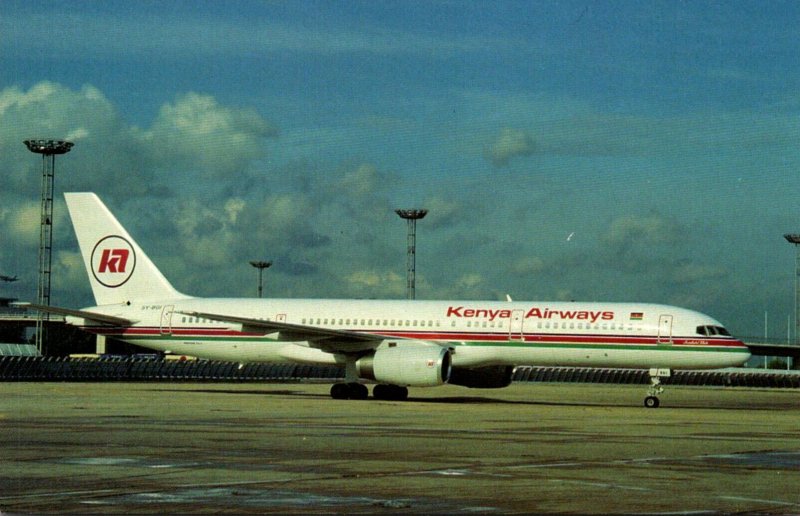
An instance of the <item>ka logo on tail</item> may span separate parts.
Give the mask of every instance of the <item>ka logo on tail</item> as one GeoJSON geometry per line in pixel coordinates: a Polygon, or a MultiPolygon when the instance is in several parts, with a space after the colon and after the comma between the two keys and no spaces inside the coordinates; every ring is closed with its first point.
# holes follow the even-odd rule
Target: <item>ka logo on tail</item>
{"type": "Polygon", "coordinates": [[[116,288],[126,283],[132,275],[135,268],[136,261],[135,252],[131,244],[123,237],[113,235],[102,238],[96,245],[91,255],[91,269],[96,280],[103,285],[110,288],[116,288]]]}

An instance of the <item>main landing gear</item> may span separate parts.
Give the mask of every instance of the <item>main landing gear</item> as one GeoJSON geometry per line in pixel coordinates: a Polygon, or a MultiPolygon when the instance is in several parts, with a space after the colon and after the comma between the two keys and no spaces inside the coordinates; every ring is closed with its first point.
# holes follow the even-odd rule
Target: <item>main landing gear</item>
{"type": "Polygon", "coordinates": [[[651,384],[648,390],[648,395],[644,401],[644,406],[648,408],[658,408],[660,405],[660,401],[658,395],[664,392],[664,388],[661,384],[661,378],[667,378],[671,376],[671,369],[666,369],[653,368],[649,370],[650,380],[651,384]]]}
{"type": "MultiPolygon", "coordinates": [[[[368,389],[365,385],[355,382],[341,383],[334,384],[331,388],[330,394],[333,399],[344,399],[363,400],[368,398],[368,389]]],[[[377,384],[373,389],[373,398],[381,400],[385,400],[402,401],[407,399],[408,395],[408,388],[399,386],[383,384],[377,384]]]]}
{"type": "MultiPolygon", "coordinates": [[[[351,357],[345,363],[346,368],[345,373],[345,382],[335,384],[331,387],[330,394],[333,399],[343,399],[364,400],[368,398],[369,394],[367,386],[358,382],[359,376],[356,365],[356,360],[351,357]]],[[[404,401],[408,396],[408,389],[402,386],[386,384],[378,384],[373,387],[373,398],[380,400],[404,401]]]]}
{"type": "Polygon", "coordinates": [[[362,384],[354,382],[349,383],[338,383],[333,385],[331,389],[330,394],[333,399],[355,399],[360,400],[367,399],[368,395],[368,390],[366,386],[362,384]]]}

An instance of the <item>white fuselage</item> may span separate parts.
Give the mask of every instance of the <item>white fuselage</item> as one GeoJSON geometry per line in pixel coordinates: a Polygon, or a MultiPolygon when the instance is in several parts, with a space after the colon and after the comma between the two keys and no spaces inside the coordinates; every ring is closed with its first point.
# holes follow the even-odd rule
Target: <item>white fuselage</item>
{"type": "Polygon", "coordinates": [[[182,298],[177,300],[142,304],[99,306],[87,310],[136,320],[136,325],[126,328],[80,325],[89,330],[153,349],[204,358],[247,362],[285,362],[326,364],[345,363],[345,356],[326,352],[306,341],[287,340],[278,332],[267,333],[249,330],[241,325],[189,316],[185,312],[204,312],[384,336],[386,341],[415,340],[438,344],[452,349],[452,366],[521,365],[694,369],[718,368],[742,365],[750,356],[747,346],[726,333],[704,332],[701,328],[723,328],[719,322],[701,313],[669,305],[613,303],[365,300],[269,299],[218,299],[182,298]]]}

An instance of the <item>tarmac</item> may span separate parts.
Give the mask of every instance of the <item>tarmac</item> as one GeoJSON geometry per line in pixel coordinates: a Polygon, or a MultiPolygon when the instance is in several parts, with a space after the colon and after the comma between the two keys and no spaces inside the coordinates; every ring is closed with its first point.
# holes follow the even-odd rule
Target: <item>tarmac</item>
{"type": "Polygon", "coordinates": [[[475,390],[451,386],[411,390],[408,402],[332,400],[328,395],[329,385],[292,383],[163,383],[0,383],[0,514],[80,513],[84,514],[241,513],[350,514],[579,513],[583,514],[800,513],[800,394],[797,390],[669,386],[657,410],[642,407],[645,387],[637,385],[555,384],[518,383],[500,390],[475,390]]]}

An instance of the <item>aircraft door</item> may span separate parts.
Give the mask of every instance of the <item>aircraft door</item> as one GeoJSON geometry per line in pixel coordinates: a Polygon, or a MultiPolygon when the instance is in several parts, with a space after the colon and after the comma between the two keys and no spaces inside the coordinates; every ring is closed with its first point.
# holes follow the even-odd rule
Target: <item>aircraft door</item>
{"type": "Polygon", "coordinates": [[[165,305],[162,309],[160,320],[160,333],[163,335],[172,335],[172,318],[174,311],[174,305],[165,305]]]}
{"type": "Polygon", "coordinates": [[[658,340],[658,344],[668,343],[672,343],[672,334],[673,316],[668,314],[663,314],[659,317],[658,340]]]}
{"type": "Polygon", "coordinates": [[[512,310],[510,321],[509,332],[509,341],[524,341],[523,331],[524,315],[524,310],[512,310]]]}

